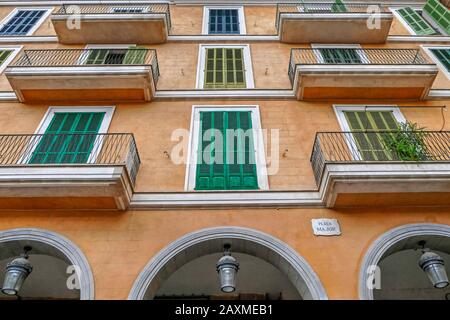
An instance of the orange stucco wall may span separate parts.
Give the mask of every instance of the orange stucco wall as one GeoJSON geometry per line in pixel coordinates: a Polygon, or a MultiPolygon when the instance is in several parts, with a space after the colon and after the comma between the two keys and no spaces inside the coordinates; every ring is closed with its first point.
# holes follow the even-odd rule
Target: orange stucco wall
{"type": "MultiPolygon", "coordinates": [[[[390,229],[404,224],[424,222],[450,224],[450,208],[403,207],[393,208],[362,208],[335,210],[318,208],[304,209],[255,209],[128,211],[123,212],[87,211],[80,212],[51,210],[25,211],[5,211],[0,207],[0,230],[23,227],[41,228],[60,233],[78,245],[89,260],[95,277],[96,299],[125,299],[140,271],[158,251],[186,233],[204,228],[218,226],[238,226],[251,228],[271,234],[290,245],[304,257],[318,275],[331,299],[357,299],[359,265],[368,247],[380,235],[390,229]],[[311,218],[338,218],[343,234],[338,237],[314,237],[311,228],[311,218]]],[[[134,134],[142,163],[134,191],[141,192],[184,191],[186,165],[176,165],[166,156],[178,142],[170,140],[174,129],[190,129],[192,105],[260,105],[262,129],[279,129],[280,144],[277,150],[279,170],[269,177],[270,190],[313,190],[317,189],[310,163],[310,155],[316,131],[341,131],[332,104],[381,104],[406,106],[400,109],[406,119],[430,130],[450,130],[450,110],[429,107],[450,104],[450,100],[423,101],[361,100],[307,102],[291,99],[232,100],[225,97],[217,99],[161,99],[146,103],[101,103],[116,107],[108,132],[130,132],[134,134]]],[[[165,44],[144,46],[157,49],[161,77],[157,86],[157,90],[195,90],[200,41],[170,41],[165,44]]],[[[256,42],[249,42],[256,89],[291,89],[291,83],[287,74],[290,52],[293,47],[311,47],[307,45],[290,45],[277,42],[256,42]]],[[[34,133],[50,105],[0,102],[0,134],[14,134],[34,133]]],[[[203,8],[199,6],[178,6],[171,6],[172,35],[201,35],[203,8]]],[[[275,35],[275,6],[245,6],[247,35],[275,35]]],[[[67,46],[55,43],[23,43],[24,49],[81,48],[85,46],[67,46]]],[[[390,42],[383,45],[362,46],[366,48],[418,48],[418,43],[390,42]]],[[[450,80],[440,71],[433,85],[433,89],[450,89],[450,80]]],[[[33,35],[55,35],[51,22],[48,18],[33,35]]],[[[409,35],[400,22],[394,19],[390,35],[409,35]]],[[[0,77],[0,91],[11,91],[11,86],[3,73],[0,77]]],[[[0,20],[14,8],[0,6],[0,20]]],[[[266,148],[266,153],[271,157],[270,148],[266,148]]]]}
{"type": "Polygon", "coordinates": [[[202,33],[203,7],[199,6],[171,6],[170,9],[172,25],[171,33],[175,35],[198,35],[202,33]]]}
{"type": "MultiPolygon", "coordinates": [[[[198,63],[199,43],[187,42],[171,42],[160,45],[148,45],[143,47],[156,49],[158,57],[158,61],[160,72],[160,77],[157,86],[157,90],[191,90],[196,88],[198,63]]],[[[255,42],[250,44],[250,50],[255,88],[260,89],[278,89],[283,90],[293,88],[288,76],[288,70],[291,48],[308,48],[308,45],[297,45],[293,46],[276,42],[255,42]]],[[[70,46],[58,45],[54,43],[43,43],[41,44],[28,44],[24,45],[24,50],[28,49],[77,48],[84,48],[84,46],[70,46]]],[[[450,89],[450,81],[441,69],[432,86],[433,89],[450,89]]],[[[392,43],[388,45],[364,45],[363,48],[418,48],[420,44],[396,43],[392,43]]],[[[0,91],[12,91],[11,86],[3,73],[0,77],[0,91]]],[[[228,42],[234,44],[246,44],[242,42],[228,42]]]]}
{"type": "MultiPolygon", "coordinates": [[[[170,5],[170,12],[172,24],[171,34],[176,35],[197,35],[202,34],[203,6],[199,5],[178,5],[170,5]]],[[[276,5],[253,5],[244,7],[247,34],[252,35],[273,35],[277,33],[275,25],[276,17],[276,5]]],[[[389,33],[391,35],[409,35],[410,33],[395,16],[389,33]]],[[[55,34],[49,17],[36,31],[36,35],[51,35],[55,34]]],[[[15,7],[3,6],[0,9],[0,20],[6,17],[15,7]]],[[[46,6],[54,9],[54,11],[58,10],[59,6],[46,6]]]]}
{"type": "MultiPolygon", "coordinates": [[[[135,136],[142,163],[139,172],[136,187],[137,192],[162,191],[183,191],[186,168],[184,164],[175,165],[164,153],[171,153],[173,148],[178,144],[178,140],[170,140],[175,129],[190,129],[192,105],[259,105],[260,109],[262,128],[269,131],[266,152],[268,158],[279,158],[279,170],[273,175],[269,175],[269,185],[271,190],[290,190],[294,189],[315,190],[316,186],[310,163],[310,157],[315,134],[319,131],[341,131],[340,127],[333,109],[333,104],[350,103],[339,101],[314,103],[291,100],[235,100],[231,101],[223,100],[206,101],[198,100],[187,101],[156,101],[145,104],[109,104],[117,106],[108,132],[132,132],[135,136]],[[278,156],[274,157],[271,151],[271,129],[279,129],[279,141],[278,156]]],[[[48,108],[48,105],[30,105],[15,103],[2,103],[1,108],[0,127],[3,133],[34,133],[48,108]]],[[[445,100],[432,102],[402,103],[395,102],[393,104],[418,106],[418,108],[405,107],[400,109],[407,120],[415,122],[429,130],[450,130],[450,112],[435,108],[425,108],[421,106],[438,106],[448,104],[445,100]]],[[[370,101],[371,104],[382,103],[392,105],[393,101],[370,101]]],[[[351,104],[365,103],[363,101],[351,101],[351,104]]]]}
{"type": "Polygon", "coordinates": [[[417,223],[435,223],[450,224],[450,213],[447,207],[440,209],[414,208],[392,208],[381,211],[374,209],[356,209],[343,211],[322,209],[260,209],[214,210],[152,211],[132,211],[121,213],[99,212],[83,212],[79,213],[63,212],[20,212],[0,213],[0,230],[21,227],[32,227],[46,229],[62,234],[78,245],[88,259],[94,275],[96,299],[126,299],[139,273],[146,264],[158,251],[185,234],[204,228],[220,226],[238,226],[251,228],[268,233],[288,244],[304,257],[318,275],[330,299],[358,299],[357,291],[359,267],[367,249],[375,239],[388,230],[404,224],[417,223]],[[312,234],[311,222],[312,218],[337,218],[341,227],[342,235],[338,237],[317,237],[312,234]]]}

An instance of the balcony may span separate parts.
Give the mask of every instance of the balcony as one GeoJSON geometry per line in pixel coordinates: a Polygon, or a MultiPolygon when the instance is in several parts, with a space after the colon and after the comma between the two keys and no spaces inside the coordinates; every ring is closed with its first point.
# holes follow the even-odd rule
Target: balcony
{"type": "Polygon", "coordinates": [[[51,19],[60,43],[69,44],[84,44],[88,43],[107,44],[113,43],[117,44],[121,43],[148,44],[156,44],[166,42],[171,25],[170,10],[168,4],[158,3],[152,4],[130,5],[117,4],[119,5],[62,5],[59,10],[52,14],[51,19]]]}
{"type": "Polygon", "coordinates": [[[155,93],[157,81],[159,77],[159,71],[156,51],[151,49],[54,49],[52,50],[25,50],[18,60],[6,69],[5,74],[17,96],[21,102],[34,103],[59,102],[65,103],[69,102],[130,101],[150,101],[155,93]]]}
{"type": "Polygon", "coordinates": [[[364,44],[371,43],[373,44],[386,42],[393,18],[393,15],[387,7],[373,4],[345,4],[338,2],[298,3],[281,3],[277,5],[276,27],[282,43],[359,43],[364,44]],[[375,25],[375,18],[379,19],[379,25],[375,25]]]}
{"type": "Polygon", "coordinates": [[[31,210],[36,209],[95,209],[122,210],[126,209],[130,201],[140,162],[133,134],[125,134],[66,134],[0,135],[0,208],[5,209],[31,210]]]}
{"type": "Polygon", "coordinates": [[[437,66],[425,57],[416,49],[365,49],[324,47],[312,49],[292,49],[289,68],[289,76],[298,100],[335,99],[400,99],[421,100],[426,98],[438,71],[437,66]]]}
{"type": "Polygon", "coordinates": [[[415,146],[408,149],[402,149],[401,144],[392,143],[393,131],[370,132],[319,132],[316,136],[311,157],[311,163],[317,184],[325,202],[328,207],[381,206],[450,206],[450,131],[432,132],[423,132],[405,131],[400,134],[404,145],[415,146]]]}

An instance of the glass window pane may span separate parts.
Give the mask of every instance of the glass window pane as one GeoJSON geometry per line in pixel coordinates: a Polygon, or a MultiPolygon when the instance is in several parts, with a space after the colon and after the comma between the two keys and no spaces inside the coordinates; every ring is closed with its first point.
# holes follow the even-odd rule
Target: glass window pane
{"type": "Polygon", "coordinates": [[[0,35],[26,35],[35,25],[44,14],[45,14],[46,10],[18,10],[16,14],[0,29],[0,35]]]}
{"type": "Polygon", "coordinates": [[[209,25],[208,29],[210,34],[239,34],[238,9],[210,9],[209,14],[209,19],[208,23],[209,25]]]}

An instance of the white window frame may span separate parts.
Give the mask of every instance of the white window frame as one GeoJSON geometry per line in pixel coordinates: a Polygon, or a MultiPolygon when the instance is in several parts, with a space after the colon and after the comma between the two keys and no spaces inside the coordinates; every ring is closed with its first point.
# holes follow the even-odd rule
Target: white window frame
{"type": "MultiPolygon", "coordinates": [[[[115,110],[115,106],[94,106],[72,107],[54,106],[50,106],[47,110],[44,116],[38,126],[35,134],[43,135],[46,131],[52,120],[56,112],[71,112],[75,113],[84,112],[104,112],[105,114],[102,121],[97,134],[105,134],[107,133],[115,110]]],[[[93,145],[97,145],[94,149],[96,151],[90,155],[87,161],[89,163],[94,163],[97,157],[101,150],[101,145],[103,141],[102,137],[97,137],[93,145]]],[[[33,143],[28,152],[26,152],[27,156],[22,157],[18,163],[28,163],[35,149],[39,143],[38,141],[33,143]]]]}
{"type": "Polygon", "coordinates": [[[46,10],[44,11],[46,11],[43,15],[29,31],[24,35],[12,35],[15,36],[27,36],[31,35],[41,26],[43,22],[47,19],[54,9],[54,7],[18,7],[11,11],[0,23],[0,29],[6,24],[16,15],[19,10],[40,11],[46,10]]]}
{"type": "MultiPolygon", "coordinates": [[[[85,49],[127,49],[131,46],[135,46],[135,44],[89,44],[85,46],[85,49]]],[[[84,65],[88,57],[88,56],[85,51],[85,53],[81,54],[77,62],[78,65],[84,65]]]]}
{"type": "MultiPolygon", "coordinates": [[[[252,124],[253,134],[253,138],[255,150],[255,158],[258,184],[259,190],[269,190],[269,186],[266,161],[264,142],[261,125],[261,120],[260,116],[259,105],[193,105],[192,107],[190,131],[185,178],[185,191],[194,191],[196,183],[197,155],[199,144],[200,116],[200,111],[250,111],[251,113],[252,124]]],[[[235,192],[240,190],[226,190],[224,191],[235,192]]]]}
{"type": "Polygon", "coordinates": [[[203,14],[202,33],[203,35],[220,36],[235,36],[238,34],[209,34],[209,25],[210,11],[211,9],[238,10],[239,24],[239,34],[242,35],[246,35],[246,24],[245,20],[244,7],[242,6],[204,6],[203,14]]]}
{"type": "Polygon", "coordinates": [[[442,63],[435,55],[431,50],[432,49],[446,49],[450,50],[450,45],[445,45],[429,46],[421,45],[421,46],[423,49],[434,62],[438,65],[440,69],[446,76],[450,81],[450,73],[442,63]]]}
{"type": "MultiPolygon", "coordinates": [[[[362,48],[360,44],[311,44],[311,48],[314,49],[328,48],[331,49],[335,48],[337,49],[341,48],[348,49],[360,49],[362,50],[356,52],[357,54],[360,58],[363,64],[370,64],[370,60],[369,59],[363,50],[365,48],[362,48]]],[[[320,50],[313,50],[314,54],[316,57],[318,61],[318,63],[325,63],[325,61],[320,50]]]]}
{"type": "MultiPolygon", "coordinates": [[[[204,89],[204,85],[206,54],[206,49],[219,48],[232,48],[243,49],[244,67],[245,71],[246,89],[254,89],[254,83],[252,63],[251,57],[250,46],[249,44],[241,45],[217,44],[212,45],[206,44],[200,44],[199,47],[198,62],[197,66],[196,87],[198,89],[204,89]]],[[[238,90],[243,90],[241,89],[222,89],[227,91],[238,90]]]]}
{"type": "MultiPolygon", "coordinates": [[[[398,106],[392,105],[354,105],[347,104],[343,105],[332,105],[339,124],[343,132],[351,132],[351,130],[346,118],[345,119],[344,111],[392,111],[395,118],[398,123],[406,123],[406,119],[402,113],[398,106]]],[[[352,152],[352,155],[355,160],[363,160],[361,155],[358,150],[357,144],[352,135],[349,135],[349,139],[346,142],[352,152]]]]}
{"type": "Polygon", "coordinates": [[[12,52],[3,63],[4,64],[0,65],[0,73],[2,73],[5,69],[12,61],[16,57],[23,47],[24,46],[1,46],[0,49],[0,51],[5,51],[7,50],[12,51],[12,52]]]}

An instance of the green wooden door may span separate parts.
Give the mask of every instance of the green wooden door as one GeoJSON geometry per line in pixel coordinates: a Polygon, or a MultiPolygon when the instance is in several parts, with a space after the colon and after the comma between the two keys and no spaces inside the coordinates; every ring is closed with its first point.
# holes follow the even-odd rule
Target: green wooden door
{"type": "Polygon", "coordinates": [[[4,63],[6,59],[10,56],[13,51],[11,50],[0,50],[0,66],[4,63]]]}
{"type": "Polygon", "coordinates": [[[204,88],[210,89],[231,88],[246,88],[245,69],[244,64],[243,49],[239,48],[213,48],[209,49],[206,49],[206,57],[204,75],[204,88]]]}
{"type": "Polygon", "coordinates": [[[377,160],[392,160],[392,153],[385,147],[383,135],[387,133],[377,133],[377,131],[384,131],[395,130],[398,128],[398,124],[392,111],[344,111],[344,115],[351,130],[357,148],[362,160],[372,161],[377,160]]]}
{"type": "Polygon", "coordinates": [[[89,49],[88,56],[88,57],[85,63],[88,65],[93,65],[104,64],[109,52],[109,50],[107,49],[89,49]]]}
{"type": "Polygon", "coordinates": [[[242,111],[230,112],[215,111],[211,112],[200,112],[200,123],[199,142],[197,158],[196,185],[195,190],[243,190],[258,189],[254,142],[252,129],[251,112],[242,111]],[[211,129],[216,129],[211,131],[211,139],[205,139],[205,132],[211,129]]]}
{"type": "Polygon", "coordinates": [[[439,60],[444,66],[449,73],[450,71],[450,49],[430,49],[430,50],[439,60]]]}
{"type": "Polygon", "coordinates": [[[88,56],[85,63],[89,65],[104,64],[116,64],[137,65],[144,64],[147,51],[145,48],[133,46],[131,46],[127,49],[89,49],[88,56]]]}
{"type": "Polygon", "coordinates": [[[444,32],[446,35],[450,35],[450,10],[437,0],[428,0],[424,7],[423,6],[423,11],[427,13],[434,21],[444,32]]]}
{"type": "Polygon", "coordinates": [[[125,55],[123,62],[123,64],[132,65],[141,65],[145,63],[145,59],[147,51],[146,49],[142,47],[130,46],[125,55]]]}
{"type": "Polygon", "coordinates": [[[405,7],[397,10],[398,13],[414,31],[416,34],[421,35],[429,35],[436,34],[436,32],[425,19],[422,18],[413,8],[409,7],[405,7]]]}
{"type": "Polygon", "coordinates": [[[336,13],[341,12],[348,12],[347,8],[344,3],[340,0],[336,0],[334,4],[332,5],[331,10],[331,11],[336,13]]]}
{"type": "Polygon", "coordinates": [[[325,63],[334,64],[359,64],[363,62],[357,52],[357,49],[349,48],[319,48],[320,52],[325,63]]]}
{"type": "Polygon", "coordinates": [[[82,112],[78,113],[74,112],[59,112],[54,114],[50,124],[35,149],[29,163],[34,164],[57,163],[86,163],[91,153],[99,129],[105,114],[104,112],[82,112]]]}

